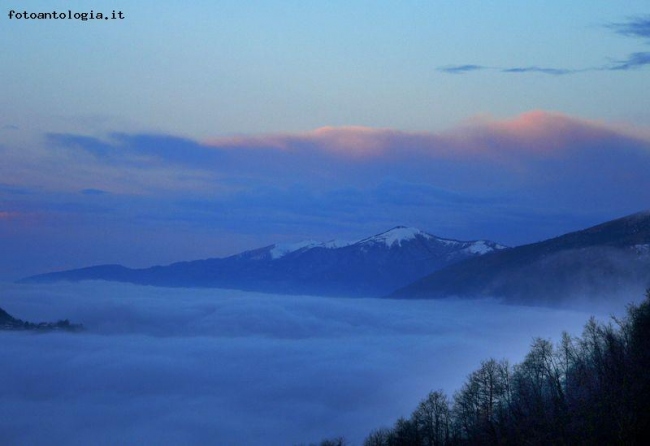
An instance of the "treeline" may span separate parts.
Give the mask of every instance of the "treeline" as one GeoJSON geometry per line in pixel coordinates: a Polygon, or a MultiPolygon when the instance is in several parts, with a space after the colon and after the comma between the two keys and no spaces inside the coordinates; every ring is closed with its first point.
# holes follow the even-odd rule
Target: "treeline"
{"type": "Polygon", "coordinates": [[[83,330],[83,325],[79,324],[73,324],[67,319],[54,322],[46,322],[34,323],[15,318],[0,307],[0,330],[9,330],[16,331],[25,330],[48,331],[79,331],[83,330]]]}
{"type": "Polygon", "coordinates": [[[480,368],[469,375],[463,386],[450,398],[442,391],[431,392],[418,406],[409,418],[400,418],[393,427],[373,431],[364,441],[364,446],[560,445],[642,445],[650,436],[650,289],[642,303],[630,306],[625,317],[606,324],[598,323],[592,318],[585,326],[582,336],[574,338],[565,333],[557,345],[543,339],[535,339],[523,362],[512,366],[506,361],[489,360],[482,362],[480,368]]]}

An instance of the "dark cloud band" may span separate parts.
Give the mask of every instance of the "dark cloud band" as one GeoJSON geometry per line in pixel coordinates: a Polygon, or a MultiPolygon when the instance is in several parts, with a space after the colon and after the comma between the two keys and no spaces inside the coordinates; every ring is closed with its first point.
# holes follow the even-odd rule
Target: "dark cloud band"
{"type": "MultiPolygon", "coordinates": [[[[541,67],[537,66],[517,67],[490,67],[473,64],[467,64],[446,66],[438,68],[438,71],[449,74],[462,74],[472,72],[487,70],[493,70],[509,74],[515,74],[536,73],[557,76],[567,75],[587,72],[604,71],[623,71],[627,70],[638,69],[650,64],[650,52],[636,52],[630,54],[627,58],[616,62],[598,67],[575,68],[557,67],[541,67]]],[[[650,16],[636,17],[626,22],[607,25],[607,28],[611,29],[618,34],[630,37],[650,39],[650,16]]]]}
{"type": "Polygon", "coordinates": [[[626,22],[608,25],[608,27],[612,29],[617,33],[624,36],[650,39],[650,16],[645,16],[641,17],[635,17],[626,22]]]}

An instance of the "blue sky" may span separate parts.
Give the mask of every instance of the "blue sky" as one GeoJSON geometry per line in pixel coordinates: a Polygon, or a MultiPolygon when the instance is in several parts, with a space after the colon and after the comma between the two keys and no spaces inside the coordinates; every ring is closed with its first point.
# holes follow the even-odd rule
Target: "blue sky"
{"type": "Polygon", "coordinates": [[[223,255],[279,241],[362,237],[405,223],[448,238],[491,238],[505,244],[528,243],[649,207],[650,197],[650,87],[650,12],[646,1],[536,1],[524,2],[362,1],[300,2],[296,1],[196,2],[165,1],[113,2],[104,9],[87,1],[32,1],[5,5],[0,35],[6,49],[0,55],[0,246],[0,278],[13,279],[27,274],[99,263],[119,263],[136,266],[223,255]],[[18,20],[7,18],[9,11],[123,11],[124,21],[18,20]]]}

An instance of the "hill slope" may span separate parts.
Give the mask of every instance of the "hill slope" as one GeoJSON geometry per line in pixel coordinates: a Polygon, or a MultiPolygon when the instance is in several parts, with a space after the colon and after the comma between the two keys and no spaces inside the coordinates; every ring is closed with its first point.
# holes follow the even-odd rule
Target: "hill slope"
{"type": "Polygon", "coordinates": [[[67,320],[61,320],[57,322],[46,322],[34,323],[21,320],[14,317],[7,313],[4,309],[0,308],[0,331],[22,331],[27,330],[50,331],[79,331],[83,329],[82,324],[72,324],[67,320]]]}
{"type": "Polygon", "coordinates": [[[393,293],[390,297],[403,298],[436,298],[450,296],[468,297],[487,296],[503,298],[511,302],[543,304],[551,304],[579,297],[593,297],[610,295],[626,291],[642,291],[650,285],[650,211],[645,211],[541,242],[508,249],[460,262],[437,271],[426,277],[393,293]]]}

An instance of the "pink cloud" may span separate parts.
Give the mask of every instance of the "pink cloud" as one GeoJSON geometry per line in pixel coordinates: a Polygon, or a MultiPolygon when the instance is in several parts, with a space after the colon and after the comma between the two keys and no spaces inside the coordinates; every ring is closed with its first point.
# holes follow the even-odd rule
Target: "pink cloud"
{"type": "Polygon", "coordinates": [[[0,223],[8,224],[10,228],[11,227],[19,228],[33,225],[39,223],[43,221],[43,214],[34,212],[12,211],[0,211],[0,223]]]}
{"type": "MultiPolygon", "coordinates": [[[[0,231],[0,241],[15,251],[29,245],[35,254],[53,258],[62,250],[68,250],[68,258],[78,262],[79,246],[104,239],[106,253],[127,252],[140,262],[148,255],[141,242],[161,247],[156,259],[182,260],[205,255],[205,250],[192,254],[191,244],[205,236],[204,248],[226,233],[241,241],[250,236],[265,243],[302,233],[307,238],[329,237],[341,230],[362,234],[403,223],[439,229],[443,235],[492,238],[508,244],[538,240],[582,225],[586,219],[593,223],[647,208],[650,198],[650,136],[639,130],[542,111],[533,111],[508,119],[476,118],[443,132],[413,132],[367,127],[324,127],[305,132],[219,138],[204,142],[169,135],[116,134],[104,139],[68,134],[55,135],[48,140],[49,149],[26,168],[19,169],[20,178],[0,186],[0,225],[9,230],[0,231]],[[43,255],[41,245],[51,239],[51,249],[43,255]],[[176,236],[182,248],[168,244],[176,236]],[[185,244],[186,234],[198,234],[185,244]],[[96,188],[110,193],[91,193],[96,188]]],[[[0,169],[12,177],[16,166],[6,162],[0,169]]]]}
{"type": "Polygon", "coordinates": [[[649,140],[642,137],[639,131],[634,132],[597,122],[579,119],[556,113],[541,111],[531,111],[506,120],[498,120],[482,117],[473,119],[447,131],[435,133],[431,132],[407,132],[390,129],[380,129],[356,126],[342,127],[323,127],[307,132],[291,134],[276,134],[246,137],[217,138],[209,141],[208,145],[220,148],[243,149],[273,149],[296,154],[317,152],[325,155],[359,161],[394,160],[409,158],[451,159],[462,160],[476,157],[506,162],[514,158],[554,158],[619,139],[636,140],[642,144],[649,144],[649,140]]]}
{"type": "Polygon", "coordinates": [[[495,153],[502,152],[514,152],[534,154],[544,156],[553,156],[617,137],[632,137],[611,126],[597,122],[579,119],[561,114],[542,111],[537,110],[525,113],[511,119],[497,121],[492,119],[475,119],[461,128],[451,130],[452,140],[462,132],[466,133],[465,138],[461,145],[467,147],[479,147],[484,146],[482,150],[495,153]]]}
{"type": "Polygon", "coordinates": [[[8,221],[15,220],[19,219],[24,216],[22,213],[11,211],[0,211],[0,221],[8,221]]]}
{"type": "Polygon", "coordinates": [[[242,136],[211,139],[207,144],[221,148],[252,149],[273,149],[292,152],[298,152],[307,150],[330,153],[339,156],[354,158],[365,158],[380,155],[390,148],[392,142],[396,139],[408,137],[407,133],[386,129],[378,129],[360,126],[350,126],[338,127],[326,126],[311,131],[291,134],[285,133],[256,136],[242,136]]]}

